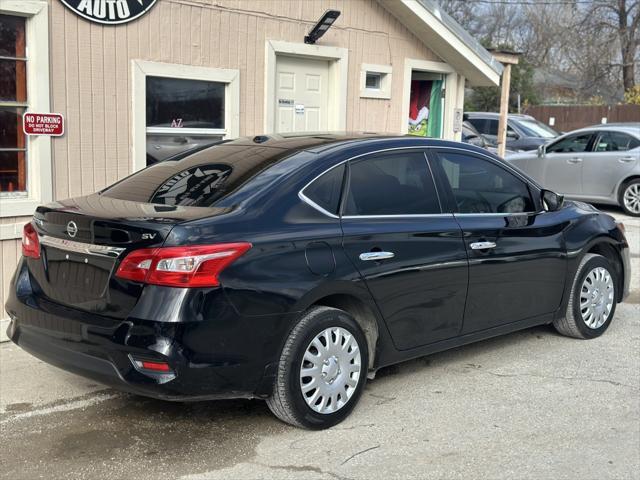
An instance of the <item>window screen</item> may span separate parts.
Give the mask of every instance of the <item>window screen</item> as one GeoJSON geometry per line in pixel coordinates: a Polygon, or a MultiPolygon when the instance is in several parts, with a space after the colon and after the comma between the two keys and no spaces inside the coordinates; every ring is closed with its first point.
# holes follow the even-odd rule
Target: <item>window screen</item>
{"type": "Polygon", "coordinates": [[[382,74],[378,73],[367,72],[366,74],[365,83],[366,88],[371,89],[379,89],[381,88],[381,84],[382,74]]]}
{"type": "Polygon", "coordinates": [[[328,212],[337,216],[338,212],[345,166],[341,165],[332,169],[317,179],[303,190],[303,194],[316,204],[328,212]]]}
{"type": "Polygon", "coordinates": [[[350,166],[350,174],[349,189],[345,209],[345,215],[401,215],[442,213],[432,177],[429,171],[424,153],[417,151],[404,151],[373,156],[352,162],[350,166]]]}
{"type": "Polygon", "coordinates": [[[535,209],[527,184],[508,171],[486,160],[474,156],[456,153],[440,152],[438,156],[440,165],[450,185],[459,213],[512,213],[529,212],[535,209]]]}

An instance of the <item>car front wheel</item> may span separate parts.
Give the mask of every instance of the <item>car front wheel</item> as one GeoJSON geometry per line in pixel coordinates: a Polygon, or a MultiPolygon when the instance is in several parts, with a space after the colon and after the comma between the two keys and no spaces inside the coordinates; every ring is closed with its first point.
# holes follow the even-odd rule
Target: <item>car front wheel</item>
{"type": "Polygon", "coordinates": [[[302,428],[319,429],[331,427],[346,418],[355,406],[365,385],[368,366],[368,352],[366,339],[358,324],[347,312],[330,307],[316,306],[305,312],[288,337],[282,352],[272,394],[267,403],[272,412],[283,421],[302,428]]]}
{"type": "Polygon", "coordinates": [[[575,276],[565,316],[560,319],[554,321],[554,325],[558,332],[564,335],[576,338],[585,339],[595,338],[603,334],[609,326],[615,313],[617,298],[617,277],[611,264],[605,257],[595,254],[586,254],[580,263],[575,276]]]}

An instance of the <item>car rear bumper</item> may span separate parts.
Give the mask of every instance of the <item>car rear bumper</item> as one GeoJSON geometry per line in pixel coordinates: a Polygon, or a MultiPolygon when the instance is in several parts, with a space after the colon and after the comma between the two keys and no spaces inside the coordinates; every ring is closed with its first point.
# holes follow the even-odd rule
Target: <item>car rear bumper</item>
{"type": "Polygon", "coordinates": [[[21,348],[50,364],[124,391],[165,400],[193,400],[227,398],[264,398],[270,394],[280,347],[281,330],[285,328],[286,320],[283,316],[240,317],[232,307],[220,310],[214,318],[192,321],[179,321],[168,322],[137,318],[115,319],[66,307],[30,292],[25,295],[16,288],[20,275],[29,275],[20,265],[11,286],[6,308],[11,320],[7,332],[8,337],[21,348]],[[170,367],[170,372],[156,372],[142,371],[135,366],[134,359],[165,363],[170,367]]]}

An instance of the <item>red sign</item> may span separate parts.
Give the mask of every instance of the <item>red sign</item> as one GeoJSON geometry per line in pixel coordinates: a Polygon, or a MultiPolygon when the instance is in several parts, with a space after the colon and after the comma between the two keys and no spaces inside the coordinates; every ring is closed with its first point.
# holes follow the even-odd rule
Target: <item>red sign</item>
{"type": "Polygon", "coordinates": [[[62,114],[48,113],[36,113],[28,112],[23,115],[23,130],[26,135],[38,135],[61,136],[64,134],[64,120],[62,114]]]}

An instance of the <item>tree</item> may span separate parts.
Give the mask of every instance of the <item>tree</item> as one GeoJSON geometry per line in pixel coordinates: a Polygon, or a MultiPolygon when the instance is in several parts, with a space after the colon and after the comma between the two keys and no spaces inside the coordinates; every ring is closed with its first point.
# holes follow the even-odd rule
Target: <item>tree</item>
{"type": "MultiPolygon", "coordinates": [[[[509,101],[509,112],[516,112],[518,103],[518,95],[520,95],[521,104],[525,102],[530,105],[538,104],[540,100],[537,90],[533,83],[533,65],[523,58],[517,65],[512,65],[509,101]]],[[[500,87],[479,87],[474,89],[467,102],[466,108],[471,111],[498,111],[500,100],[500,87]]]]}
{"type": "Polygon", "coordinates": [[[622,73],[624,90],[626,91],[634,87],[635,83],[635,72],[636,54],[640,45],[640,1],[630,2],[626,0],[618,0],[617,5],[602,5],[604,7],[612,9],[614,14],[618,21],[618,32],[620,44],[622,63],[622,73]]]}
{"type": "MultiPolygon", "coordinates": [[[[635,67],[640,61],[640,0],[440,0],[442,7],[446,11],[485,46],[508,44],[515,50],[522,52],[522,58],[535,70],[539,69],[563,77],[576,79],[573,96],[578,101],[586,101],[590,98],[600,96],[607,104],[622,100],[624,92],[639,82],[639,69],[635,67]]],[[[477,96],[483,101],[487,100],[485,92],[477,96]]]]}

